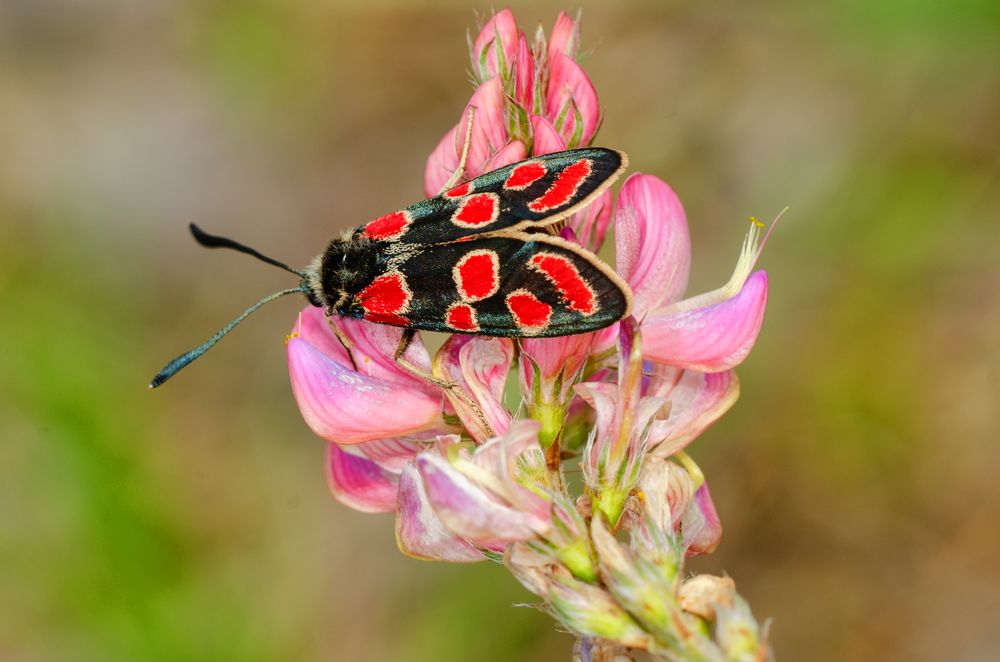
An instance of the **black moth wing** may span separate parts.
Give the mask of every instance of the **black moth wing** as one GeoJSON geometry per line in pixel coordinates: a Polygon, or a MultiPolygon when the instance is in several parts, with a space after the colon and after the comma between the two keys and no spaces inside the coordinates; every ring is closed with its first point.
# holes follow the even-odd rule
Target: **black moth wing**
{"type": "Polygon", "coordinates": [[[631,306],[631,293],[626,283],[592,253],[559,237],[535,233],[504,233],[427,247],[427,251],[403,262],[398,269],[412,295],[405,316],[410,328],[445,332],[507,337],[549,337],[589,332],[608,326],[628,314],[631,306]]]}
{"type": "Polygon", "coordinates": [[[381,217],[355,230],[355,236],[363,235],[378,241],[426,244],[436,244],[500,230],[512,231],[555,223],[583,208],[610,186],[627,166],[627,156],[622,152],[605,148],[584,148],[538,156],[492,171],[404,209],[381,217]]]}

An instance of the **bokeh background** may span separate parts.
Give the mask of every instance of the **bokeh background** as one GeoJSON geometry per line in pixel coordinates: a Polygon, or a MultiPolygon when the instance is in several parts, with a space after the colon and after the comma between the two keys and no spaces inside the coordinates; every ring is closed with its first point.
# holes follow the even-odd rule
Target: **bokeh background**
{"type": "MultiPolygon", "coordinates": [[[[468,96],[465,36],[489,3],[289,0],[4,0],[0,5],[0,660],[567,660],[572,639],[534,610],[510,606],[532,598],[496,565],[449,566],[409,560],[395,548],[391,517],[356,514],[328,497],[322,467],[323,445],[302,423],[288,387],[282,343],[301,303],[289,299],[270,305],[200,362],[155,393],[145,383],[164,361],[201,340],[258,296],[289,285],[288,276],[235,254],[201,251],[185,233],[188,220],[303,264],[340,230],[417,200],[425,157],[458,117],[468,96]]],[[[599,143],[627,150],[634,167],[670,181],[687,206],[694,246],[693,292],[715,287],[728,279],[750,213],[766,219],[790,205],[761,262],[771,275],[771,299],[761,339],[741,370],[743,397],[731,413],[690,448],[708,475],[726,530],[721,550],[691,567],[731,575],[759,618],[773,618],[772,640],[782,660],[985,660],[1000,657],[1000,423],[1000,6],[994,0],[846,2],[583,3],[586,67],[607,110],[599,143]]],[[[548,1],[511,3],[523,27],[550,26],[562,5],[548,1]]]]}

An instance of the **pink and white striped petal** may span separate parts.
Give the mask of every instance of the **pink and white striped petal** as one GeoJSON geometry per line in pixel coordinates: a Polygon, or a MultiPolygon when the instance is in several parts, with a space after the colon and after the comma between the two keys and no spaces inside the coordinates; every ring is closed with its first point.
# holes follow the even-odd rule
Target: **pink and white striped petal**
{"type": "Polygon", "coordinates": [[[400,477],[398,492],[396,527],[397,544],[401,552],[411,557],[424,560],[434,560],[463,563],[483,561],[487,558],[473,545],[450,532],[436,514],[428,499],[424,486],[415,465],[411,464],[404,469],[400,477]]]}
{"type": "Polygon", "coordinates": [[[434,372],[437,376],[455,381],[460,389],[474,401],[485,418],[485,423],[492,429],[485,429],[483,421],[462,398],[456,396],[449,390],[445,391],[463,424],[476,441],[480,443],[507,430],[512,417],[503,404],[503,389],[513,360],[514,350],[513,344],[509,339],[459,335],[452,335],[441,347],[434,359],[434,372]]]}
{"type": "Polygon", "coordinates": [[[749,277],[737,295],[725,301],[699,308],[684,309],[684,300],[672,307],[651,313],[647,316],[642,326],[645,356],[647,360],[688,369],[709,372],[720,372],[736,366],[746,357],[755,342],[761,327],[766,305],[768,285],[766,272],[758,271],[749,277]]]}
{"type": "Polygon", "coordinates": [[[689,274],[691,255],[690,241],[685,212],[677,196],[669,186],[657,177],[636,173],[629,176],[622,186],[617,201],[615,219],[616,261],[619,274],[629,283],[634,296],[633,315],[640,320],[650,311],[678,300],[686,288],[689,274]]]}
{"type": "Polygon", "coordinates": [[[664,398],[670,402],[669,418],[654,422],[650,437],[651,443],[655,445],[654,454],[668,456],[681,450],[714,423],[735,403],[739,396],[739,383],[735,372],[731,370],[715,373],[706,373],[657,364],[653,364],[653,373],[646,394],[664,398]]]}
{"type": "Polygon", "coordinates": [[[518,39],[518,47],[513,65],[514,95],[514,100],[529,112],[533,109],[535,65],[531,47],[523,32],[518,39]]]}
{"type": "Polygon", "coordinates": [[[462,180],[468,180],[487,172],[486,165],[491,158],[508,143],[506,119],[506,100],[501,79],[495,76],[479,86],[464,110],[454,137],[456,152],[461,154],[466,136],[469,108],[475,109],[465,172],[462,180]]]}
{"type": "Polygon", "coordinates": [[[326,464],[328,484],[335,499],[351,508],[363,512],[392,512],[396,509],[397,495],[398,473],[388,471],[372,460],[351,451],[331,442],[327,447],[327,460],[326,464]]]}
{"type": "Polygon", "coordinates": [[[506,504],[475,483],[460,471],[449,464],[447,460],[437,455],[426,453],[418,456],[416,463],[430,503],[441,520],[449,531],[472,542],[492,547],[498,543],[532,539],[549,529],[551,522],[506,504]]]}
{"type": "Polygon", "coordinates": [[[600,108],[597,93],[591,81],[575,61],[562,53],[553,53],[549,60],[548,85],[546,91],[546,116],[558,131],[569,148],[588,146],[596,131],[600,121],[600,108]]]}

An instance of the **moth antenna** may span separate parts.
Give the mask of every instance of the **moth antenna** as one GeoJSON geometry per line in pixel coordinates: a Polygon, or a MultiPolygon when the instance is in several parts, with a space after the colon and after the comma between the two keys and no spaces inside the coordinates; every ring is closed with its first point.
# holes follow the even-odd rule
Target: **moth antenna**
{"type": "Polygon", "coordinates": [[[264,262],[283,269],[304,278],[306,277],[305,272],[295,269],[280,261],[265,255],[254,249],[231,239],[206,233],[193,223],[189,223],[189,228],[196,241],[201,245],[207,248],[228,248],[255,257],[264,262]]]}
{"type": "Polygon", "coordinates": [[[284,290],[266,296],[248,308],[224,327],[215,333],[210,339],[193,349],[180,355],[172,360],[153,377],[149,385],[150,388],[155,388],[161,385],[178,372],[198,358],[207,351],[229,332],[250,315],[267,303],[283,296],[296,293],[309,293],[304,284],[298,287],[284,290]]]}

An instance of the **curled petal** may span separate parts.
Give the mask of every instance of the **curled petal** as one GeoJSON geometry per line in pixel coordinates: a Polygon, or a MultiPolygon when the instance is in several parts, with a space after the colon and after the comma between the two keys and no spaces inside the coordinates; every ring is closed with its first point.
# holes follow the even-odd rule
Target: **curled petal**
{"type": "Polygon", "coordinates": [[[495,76],[478,87],[464,111],[454,138],[456,151],[460,154],[464,146],[470,108],[475,108],[465,171],[463,175],[464,180],[471,179],[487,171],[485,167],[490,158],[507,144],[508,138],[506,123],[506,100],[500,78],[495,76]]]}
{"type": "Polygon", "coordinates": [[[534,115],[531,119],[533,134],[533,142],[532,153],[535,155],[543,155],[566,150],[566,142],[548,119],[538,115],[534,115]]]}
{"type": "Polygon", "coordinates": [[[458,168],[460,161],[460,147],[456,147],[456,135],[459,128],[457,124],[445,134],[430,155],[425,166],[424,179],[424,192],[427,197],[432,197],[438,195],[449,181],[458,168]]]}
{"type": "Polygon", "coordinates": [[[513,344],[509,339],[452,335],[444,344],[435,356],[434,371],[437,376],[457,382],[459,388],[472,399],[482,415],[473,410],[467,401],[448,390],[446,392],[463,424],[476,440],[481,442],[506,430],[512,417],[503,404],[503,391],[513,358],[513,344]],[[492,429],[486,429],[483,425],[484,421],[492,429]]]}
{"type": "Polygon", "coordinates": [[[600,118],[600,108],[596,91],[592,83],[576,62],[569,57],[560,53],[554,53],[549,61],[549,76],[546,94],[546,116],[557,130],[570,148],[588,145],[596,132],[600,118]]]}
{"type": "Polygon", "coordinates": [[[654,452],[659,455],[668,456],[682,449],[714,423],[735,403],[739,396],[739,383],[735,372],[729,370],[717,373],[706,373],[688,370],[682,370],[668,366],[654,365],[654,376],[647,390],[648,394],[666,398],[670,403],[670,414],[666,420],[655,422],[650,436],[652,443],[657,444],[654,452]]]}
{"type": "Polygon", "coordinates": [[[714,552],[721,540],[722,534],[722,524],[714,505],[707,484],[703,483],[696,491],[693,500],[684,515],[682,523],[682,530],[685,544],[688,549],[688,554],[708,554],[714,552]]]}
{"type": "Polygon", "coordinates": [[[579,243],[591,251],[596,253],[603,244],[604,238],[610,224],[612,204],[612,194],[611,189],[607,189],[595,199],[582,211],[568,218],[566,225],[576,233],[579,243]]]}
{"type": "Polygon", "coordinates": [[[649,311],[678,300],[687,286],[690,264],[690,241],[685,213],[677,196],[669,186],[657,177],[635,172],[624,182],[618,196],[615,226],[617,267],[620,274],[629,283],[634,297],[633,314],[640,320],[649,311]]]}
{"type": "Polygon", "coordinates": [[[524,160],[527,154],[524,143],[519,140],[512,140],[497,152],[488,160],[484,166],[484,171],[489,172],[520,161],[524,160]]]}
{"type": "Polygon", "coordinates": [[[481,81],[500,75],[506,78],[510,67],[516,57],[519,39],[524,37],[518,29],[513,13],[508,9],[504,9],[492,16],[481,29],[472,46],[472,66],[481,81]]]}
{"type": "Polygon", "coordinates": [[[580,35],[580,26],[579,15],[576,20],[570,17],[565,11],[561,11],[551,31],[548,46],[548,54],[549,58],[558,53],[569,57],[575,60],[578,52],[580,35]]]}
{"type": "Polygon", "coordinates": [[[327,472],[328,484],[334,497],[342,503],[356,510],[364,512],[392,512],[396,509],[398,475],[381,467],[376,462],[342,448],[336,444],[327,444],[327,472]]]}
{"type": "Polygon", "coordinates": [[[416,462],[428,499],[440,519],[451,532],[474,543],[491,546],[497,543],[531,539],[548,530],[550,522],[531,513],[522,511],[503,503],[449,464],[445,459],[430,453],[418,455],[416,462]]]}
{"type": "MultiPolygon", "coordinates": [[[[723,302],[695,309],[672,312],[668,309],[648,315],[643,325],[645,356],[648,360],[684,368],[708,372],[719,372],[736,366],[746,357],[753,345],[761,328],[766,303],[768,286],[766,272],[758,271],[749,277],[737,295],[723,302]]],[[[676,306],[683,307],[683,301],[676,306]]]]}
{"type": "Polygon", "coordinates": [[[400,477],[398,492],[396,531],[397,544],[401,552],[415,558],[427,560],[439,560],[449,562],[475,562],[485,560],[486,557],[468,542],[456,536],[447,529],[435,513],[429,502],[422,482],[414,465],[410,464],[404,469],[400,477]]]}
{"type": "Polygon", "coordinates": [[[315,434],[329,441],[344,444],[352,444],[390,437],[399,437],[444,430],[445,426],[440,413],[441,396],[412,385],[402,385],[359,373],[331,358],[301,337],[292,337],[287,344],[288,366],[293,393],[305,421],[315,434]]]}

